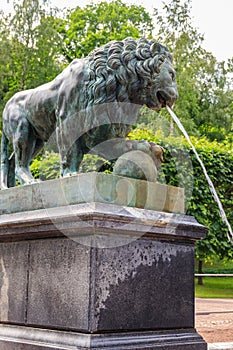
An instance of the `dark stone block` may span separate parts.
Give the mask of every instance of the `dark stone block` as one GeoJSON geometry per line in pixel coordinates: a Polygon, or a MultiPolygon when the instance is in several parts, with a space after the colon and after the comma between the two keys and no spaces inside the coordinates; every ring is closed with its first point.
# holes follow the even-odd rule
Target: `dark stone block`
{"type": "Polygon", "coordinates": [[[95,283],[93,291],[95,295],[95,302],[92,329],[96,331],[109,330],[161,329],[184,328],[190,328],[194,327],[194,285],[193,281],[194,265],[194,247],[165,242],[143,240],[142,239],[123,246],[110,249],[102,249],[96,250],[96,260],[95,283]]]}
{"type": "Polygon", "coordinates": [[[89,275],[90,249],[75,242],[69,239],[54,239],[34,241],[30,243],[30,258],[28,308],[27,317],[27,323],[34,325],[41,325],[45,327],[50,327],[73,328],[81,330],[88,330],[89,298],[89,275]]]}
{"type": "Polygon", "coordinates": [[[164,213],[97,203],[92,203],[68,208],[52,208],[49,219],[42,210],[25,214],[4,216],[0,232],[2,240],[0,244],[0,291],[1,297],[0,350],[46,350],[51,349],[110,350],[206,350],[206,342],[194,331],[194,242],[205,234],[206,230],[192,218],[183,215],[164,213]],[[80,244],[85,241],[87,245],[80,244]],[[65,232],[69,237],[64,237],[65,232]]]}
{"type": "Polygon", "coordinates": [[[28,271],[27,273],[28,261],[28,243],[24,242],[20,242],[16,243],[10,243],[0,244],[0,316],[0,322],[6,322],[25,323],[26,311],[27,287],[28,271]]]}
{"type": "MultiPolygon", "coordinates": [[[[140,239],[118,247],[119,241],[116,241],[116,247],[106,249],[90,248],[68,239],[63,238],[34,241],[30,242],[30,258],[27,324],[45,327],[54,327],[91,332],[122,330],[188,328],[194,327],[194,305],[193,260],[194,248],[189,245],[140,239]]],[[[121,239],[121,245],[125,241],[121,239]]]]}

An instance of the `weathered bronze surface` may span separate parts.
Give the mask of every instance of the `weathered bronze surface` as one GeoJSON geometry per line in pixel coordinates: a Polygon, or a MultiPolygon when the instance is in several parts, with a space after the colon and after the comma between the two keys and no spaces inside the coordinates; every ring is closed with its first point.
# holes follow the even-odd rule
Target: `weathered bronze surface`
{"type": "Polygon", "coordinates": [[[153,109],[159,109],[167,105],[172,106],[178,97],[171,55],[165,47],[152,40],[140,39],[136,41],[131,38],[127,38],[122,41],[115,41],[93,51],[85,59],[76,59],[59,75],[51,82],[31,90],[20,92],[13,96],[6,105],[3,114],[3,127],[1,149],[1,189],[14,186],[16,177],[22,185],[36,182],[29,169],[31,159],[37,155],[55,132],[61,161],[61,176],[66,176],[77,172],[84,154],[91,151],[97,145],[106,140],[114,138],[124,138],[129,132],[132,124],[136,122],[139,108],[144,104],[153,109]],[[13,144],[14,152],[12,157],[8,157],[8,145],[10,140],[13,144]]]}
{"type": "Polygon", "coordinates": [[[157,178],[157,171],[160,165],[163,160],[163,148],[156,144],[152,142],[132,140],[125,141],[126,146],[127,144],[129,150],[125,151],[117,160],[113,168],[113,174],[154,182],[157,178]]]}

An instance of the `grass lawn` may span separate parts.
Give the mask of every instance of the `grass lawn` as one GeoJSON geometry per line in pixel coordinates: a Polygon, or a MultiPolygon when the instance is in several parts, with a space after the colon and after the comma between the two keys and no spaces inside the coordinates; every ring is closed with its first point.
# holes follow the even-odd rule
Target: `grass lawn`
{"type": "Polygon", "coordinates": [[[233,298],[233,278],[231,277],[203,277],[203,286],[198,286],[197,283],[197,278],[195,278],[195,295],[196,297],[209,298],[233,298]]]}

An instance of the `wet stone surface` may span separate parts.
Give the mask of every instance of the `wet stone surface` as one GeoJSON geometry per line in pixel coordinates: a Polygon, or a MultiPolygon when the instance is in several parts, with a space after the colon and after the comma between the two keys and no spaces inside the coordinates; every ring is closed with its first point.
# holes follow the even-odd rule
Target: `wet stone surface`
{"type": "Polygon", "coordinates": [[[193,328],[193,247],[166,242],[152,241],[142,239],[111,248],[100,248],[88,247],[66,238],[58,238],[11,244],[1,247],[5,250],[2,259],[1,281],[2,285],[1,292],[2,299],[1,308],[1,320],[16,322],[29,325],[86,331],[152,329],[175,328],[193,328]],[[13,255],[18,257],[18,263],[9,267],[13,255]]]}
{"type": "Polygon", "coordinates": [[[95,313],[94,318],[96,330],[108,330],[119,329],[123,330],[140,329],[187,328],[193,327],[193,293],[192,270],[193,248],[181,245],[162,242],[151,242],[142,239],[122,247],[118,247],[113,249],[101,250],[96,250],[95,304],[95,313]]]}

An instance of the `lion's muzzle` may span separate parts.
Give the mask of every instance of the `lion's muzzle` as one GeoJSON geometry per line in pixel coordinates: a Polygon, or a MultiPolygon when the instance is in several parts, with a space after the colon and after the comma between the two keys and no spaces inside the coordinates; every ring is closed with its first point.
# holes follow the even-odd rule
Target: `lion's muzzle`
{"type": "Polygon", "coordinates": [[[176,84],[175,79],[176,76],[175,71],[170,61],[166,59],[160,68],[159,79],[158,88],[157,86],[155,100],[158,104],[154,107],[151,108],[154,109],[160,109],[167,106],[171,107],[173,106],[178,97],[178,92],[176,84]]]}

